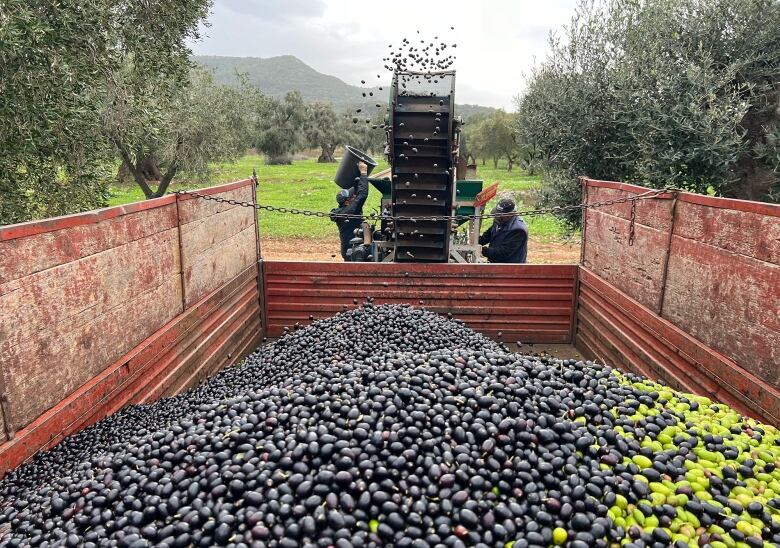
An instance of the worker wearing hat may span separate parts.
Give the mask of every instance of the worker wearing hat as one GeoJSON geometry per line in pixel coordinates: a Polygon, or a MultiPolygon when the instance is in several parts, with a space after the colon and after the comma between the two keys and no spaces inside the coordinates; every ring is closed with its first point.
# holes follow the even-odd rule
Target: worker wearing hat
{"type": "Polygon", "coordinates": [[[331,210],[331,220],[335,222],[338,226],[341,244],[341,254],[343,259],[347,261],[347,250],[349,249],[350,241],[354,236],[354,230],[361,227],[362,220],[360,217],[348,218],[337,218],[333,214],[345,214],[362,216],[362,210],[368,196],[368,191],[367,164],[363,162],[358,162],[358,166],[360,174],[356,193],[354,187],[340,190],[336,196],[338,207],[331,210]]]}
{"type": "Polygon", "coordinates": [[[482,253],[490,263],[525,263],[527,259],[528,228],[525,222],[516,214],[514,200],[505,197],[499,201],[491,213],[497,215],[491,228],[480,236],[479,243],[483,246],[482,253]]]}

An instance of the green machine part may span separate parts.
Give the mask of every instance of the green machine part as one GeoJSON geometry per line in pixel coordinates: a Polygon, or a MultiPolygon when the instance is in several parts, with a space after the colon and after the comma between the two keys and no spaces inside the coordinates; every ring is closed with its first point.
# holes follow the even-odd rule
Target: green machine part
{"type": "Polygon", "coordinates": [[[381,193],[382,197],[382,201],[389,201],[391,196],[391,188],[390,179],[388,178],[377,179],[369,178],[369,182],[381,193]]]}
{"type": "MultiPolygon", "coordinates": [[[[472,215],[476,212],[473,204],[477,195],[483,190],[483,181],[479,180],[460,180],[456,182],[456,202],[461,203],[469,203],[473,205],[459,205],[456,211],[456,215],[461,216],[472,215]]],[[[465,219],[458,222],[458,226],[466,223],[465,219]]]]}

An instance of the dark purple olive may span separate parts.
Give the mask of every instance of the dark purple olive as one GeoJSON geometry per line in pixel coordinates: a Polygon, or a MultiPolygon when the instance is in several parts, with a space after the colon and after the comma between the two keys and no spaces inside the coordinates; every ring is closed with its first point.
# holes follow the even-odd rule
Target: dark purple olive
{"type": "MultiPolygon", "coordinates": [[[[699,434],[684,418],[661,406],[658,395],[637,388],[640,377],[583,361],[514,354],[453,318],[410,306],[376,304],[366,295],[365,302],[330,318],[297,322],[275,341],[261,346],[236,367],[226,368],[188,392],[144,406],[128,406],[35,457],[0,480],[0,528],[2,545],[57,544],[167,545],[370,546],[551,545],[556,527],[567,532],[569,546],[607,546],[631,537],[636,545],[669,545],[665,533],[615,528],[607,514],[620,495],[645,516],[656,516],[659,525],[670,527],[678,512],[672,505],[647,505],[648,485],[636,478],[681,481],[700,442],[712,451],[728,451],[728,435],[699,434]],[[655,454],[636,440],[656,436],[669,425],[678,428],[673,449],[655,454]],[[639,405],[656,408],[660,413],[634,421],[639,405]],[[629,460],[641,454],[653,464],[643,470],[629,460]]],[[[686,511],[696,515],[705,529],[715,523],[751,547],[759,538],[747,537],[722,513],[723,507],[764,520],[768,509],[754,501],[744,508],[727,495],[744,478],[743,467],[758,475],[763,469],[750,457],[737,467],[723,467],[723,479],[711,476],[708,489],[713,502],[698,500],[690,489],[686,511]]],[[[749,435],[739,428],[731,436],[759,436],[755,424],[749,435]]],[[[349,297],[356,306],[365,296],[358,291],[349,297]]],[[[765,523],[766,540],[779,535],[765,523]]],[[[780,502],[772,498],[766,505],[776,509],[780,502]]]]}

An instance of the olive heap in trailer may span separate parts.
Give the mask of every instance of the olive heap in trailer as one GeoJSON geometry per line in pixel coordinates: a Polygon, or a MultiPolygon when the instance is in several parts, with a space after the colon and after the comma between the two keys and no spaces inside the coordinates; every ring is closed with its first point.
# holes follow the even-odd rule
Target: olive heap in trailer
{"type": "Polygon", "coordinates": [[[774,546],[780,543],[780,436],[776,428],[742,417],[728,407],[590,362],[521,356],[449,319],[412,306],[375,306],[370,303],[294,331],[259,349],[238,366],[221,372],[193,391],[146,406],[132,406],[69,438],[8,475],[0,484],[0,545],[5,546],[333,546],[479,546],[520,548],[530,546],[774,546]]]}

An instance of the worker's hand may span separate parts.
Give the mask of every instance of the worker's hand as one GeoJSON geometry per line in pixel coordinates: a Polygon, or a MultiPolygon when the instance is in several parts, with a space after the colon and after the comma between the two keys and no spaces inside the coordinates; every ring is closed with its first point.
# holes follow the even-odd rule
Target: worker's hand
{"type": "Polygon", "coordinates": [[[358,165],[358,166],[360,173],[363,177],[367,175],[367,164],[359,160],[358,165]]]}

